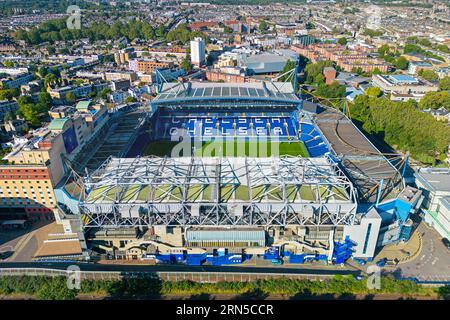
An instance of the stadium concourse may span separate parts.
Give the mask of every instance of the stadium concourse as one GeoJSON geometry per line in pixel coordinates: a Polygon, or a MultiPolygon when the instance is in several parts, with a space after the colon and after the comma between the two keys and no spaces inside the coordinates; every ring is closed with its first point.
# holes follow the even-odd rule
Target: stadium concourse
{"type": "Polygon", "coordinates": [[[350,257],[371,260],[377,249],[388,243],[409,239],[412,227],[409,214],[415,210],[422,197],[419,191],[404,185],[402,174],[395,165],[406,164],[405,157],[387,157],[378,151],[345,115],[336,110],[318,108],[318,112],[306,111],[291,82],[260,81],[248,83],[211,83],[207,82],[163,83],[150,107],[149,128],[150,143],[146,150],[163,149],[164,143],[175,149],[184,147],[186,152],[172,153],[172,157],[140,156],[133,158],[109,158],[97,169],[78,179],[69,180],[63,202],[80,219],[86,239],[92,249],[119,259],[153,259],[161,263],[212,264],[239,264],[255,254],[267,259],[284,259],[292,263],[319,260],[340,264],[350,257]],[[267,144],[278,147],[278,152],[251,152],[252,148],[260,149],[267,144]],[[223,151],[205,155],[201,152],[214,145],[223,151]]]}

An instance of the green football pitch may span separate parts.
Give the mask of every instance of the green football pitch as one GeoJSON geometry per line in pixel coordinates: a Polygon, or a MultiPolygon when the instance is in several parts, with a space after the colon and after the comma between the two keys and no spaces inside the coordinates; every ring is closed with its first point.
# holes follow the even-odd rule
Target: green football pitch
{"type": "MultiPolygon", "coordinates": [[[[233,140],[225,141],[215,141],[203,142],[201,147],[197,147],[195,150],[195,156],[206,157],[216,156],[239,157],[247,156],[250,157],[260,157],[281,156],[286,155],[295,156],[308,157],[309,155],[303,143],[298,141],[289,142],[253,141],[247,141],[233,140]]],[[[166,141],[152,141],[147,146],[143,153],[143,156],[153,155],[156,156],[171,156],[171,152],[177,143],[178,142],[166,141]]],[[[189,156],[189,152],[180,152],[182,153],[176,156],[189,156]]]]}

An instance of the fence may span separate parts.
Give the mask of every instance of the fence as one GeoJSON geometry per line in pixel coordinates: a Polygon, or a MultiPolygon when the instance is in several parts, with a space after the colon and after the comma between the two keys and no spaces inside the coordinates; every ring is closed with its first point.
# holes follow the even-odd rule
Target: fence
{"type": "MultiPolygon", "coordinates": [[[[187,280],[202,283],[213,283],[222,281],[239,282],[274,279],[284,278],[293,279],[299,279],[322,280],[334,276],[330,274],[325,275],[321,274],[303,274],[281,273],[269,273],[225,272],[185,272],[181,271],[145,272],[125,272],[103,271],[80,271],[80,276],[82,280],[119,280],[123,278],[132,278],[143,277],[156,278],[165,281],[178,281],[187,280]]],[[[0,277],[5,276],[44,276],[48,277],[63,276],[67,275],[69,271],[58,269],[36,268],[0,268],[0,277]]]]}

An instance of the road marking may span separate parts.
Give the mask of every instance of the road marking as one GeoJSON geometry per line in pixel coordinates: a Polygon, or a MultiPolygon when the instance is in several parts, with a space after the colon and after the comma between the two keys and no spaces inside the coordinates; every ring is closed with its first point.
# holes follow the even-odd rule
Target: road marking
{"type": "Polygon", "coordinates": [[[426,255],[424,254],[425,255],[421,255],[423,256],[419,259],[422,260],[424,259],[426,255]]]}

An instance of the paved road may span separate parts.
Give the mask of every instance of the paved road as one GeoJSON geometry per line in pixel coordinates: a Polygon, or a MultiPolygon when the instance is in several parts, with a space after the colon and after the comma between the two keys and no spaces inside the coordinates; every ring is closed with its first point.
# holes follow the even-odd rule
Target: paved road
{"type": "MultiPolygon", "coordinates": [[[[361,271],[341,269],[343,270],[335,269],[318,269],[298,267],[253,267],[249,266],[245,267],[239,266],[195,266],[173,265],[123,265],[95,264],[86,263],[84,264],[78,264],[82,271],[101,271],[136,272],[165,272],[169,271],[180,272],[228,272],[251,273],[280,273],[303,274],[330,275],[338,274],[343,275],[359,275],[361,271]]],[[[70,265],[74,265],[69,263],[38,263],[34,262],[26,263],[14,263],[0,263],[0,268],[50,268],[64,270],[70,265]]]]}
{"type": "Polygon", "coordinates": [[[422,281],[450,281],[450,250],[443,245],[442,238],[433,228],[429,227],[426,223],[422,222],[417,229],[422,235],[423,245],[421,253],[413,260],[399,265],[398,267],[401,271],[403,277],[414,277],[422,281]]]}

